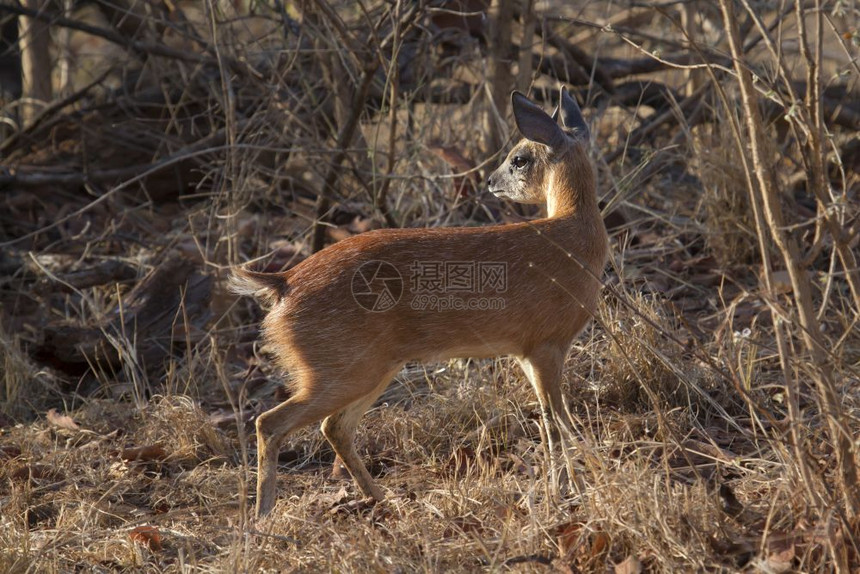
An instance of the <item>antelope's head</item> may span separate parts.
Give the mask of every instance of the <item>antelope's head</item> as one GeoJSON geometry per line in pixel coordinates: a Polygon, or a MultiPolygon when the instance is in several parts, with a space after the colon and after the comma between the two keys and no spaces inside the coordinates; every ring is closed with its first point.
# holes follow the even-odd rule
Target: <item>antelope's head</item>
{"type": "Polygon", "coordinates": [[[561,88],[559,107],[551,116],[518,91],[512,93],[512,106],[518,130],[524,137],[508,154],[504,162],[488,178],[489,190],[498,197],[521,203],[536,204],[547,202],[552,189],[551,177],[558,171],[569,167],[571,154],[586,154],[584,143],[589,139],[589,131],[578,105],[565,88],[561,88]],[[562,124],[557,123],[560,114],[562,124]]]}

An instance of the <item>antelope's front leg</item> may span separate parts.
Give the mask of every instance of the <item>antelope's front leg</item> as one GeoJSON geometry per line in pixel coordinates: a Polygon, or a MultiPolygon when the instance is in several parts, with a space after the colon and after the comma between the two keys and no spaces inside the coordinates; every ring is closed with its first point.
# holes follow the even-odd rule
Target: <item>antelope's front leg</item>
{"type": "Polygon", "coordinates": [[[553,488],[558,491],[556,464],[555,434],[559,427],[570,428],[566,423],[566,412],[561,387],[562,372],[566,351],[554,346],[547,345],[536,348],[527,355],[519,358],[519,362],[535,391],[541,410],[542,424],[546,437],[553,488]]]}

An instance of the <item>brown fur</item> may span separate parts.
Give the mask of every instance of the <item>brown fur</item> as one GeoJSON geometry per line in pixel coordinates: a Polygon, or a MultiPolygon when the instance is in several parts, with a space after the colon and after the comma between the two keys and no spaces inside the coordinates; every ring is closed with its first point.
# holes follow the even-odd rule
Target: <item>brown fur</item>
{"type": "Polygon", "coordinates": [[[239,292],[265,296],[274,304],[263,324],[264,332],[281,365],[291,374],[292,398],[257,419],[259,465],[257,515],[266,514],[274,505],[278,445],[290,431],[323,419],[323,432],[364,493],[378,499],[384,495],[365,469],[351,442],[359,419],[407,361],[511,355],[517,357],[536,390],[548,424],[563,406],[559,385],[564,359],[572,342],[593,314],[607,252],[606,232],[597,205],[593,170],[582,142],[566,136],[564,145],[555,150],[525,139],[511,151],[506,162],[523,151],[530,151],[537,161],[522,192],[548,203],[549,217],[533,222],[477,228],[391,229],[368,232],[340,242],[312,256],[285,273],[272,275],[240,271],[234,281],[239,292]],[[505,307],[485,310],[421,310],[410,307],[412,266],[416,262],[502,262],[507,268],[506,291],[482,294],[502,299],[505,307]],[[385,260],[402,276],[403,293],[398,303],[388,310],[376,312],[363,308],[352,295],[354,276],[363,263],[385,260]]]}

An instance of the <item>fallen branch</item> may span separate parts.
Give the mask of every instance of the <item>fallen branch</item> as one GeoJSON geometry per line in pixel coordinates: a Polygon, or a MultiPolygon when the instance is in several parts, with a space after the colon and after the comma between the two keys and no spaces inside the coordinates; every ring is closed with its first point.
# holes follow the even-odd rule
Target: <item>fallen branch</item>
{"type": "Polygon", "coordinates": [[[4,155],[19,142],[21,138],[32,133],[37,129],[48,119],[58,112],[85,97],[90,90],[102,82],[113,70],[108,68],[94,80],[79,90],[60,100],[53,102],[42,110],[25,128],[17,131],[0,144],[0,155],[4,155]]]}
{"type": "MultiPolygon", "coordinates": [[[[125,187],[144,176],[148,176],[158,172],[179,162],[191,159],[210,153],[227,150],[231,146],[224,146],[226,129],[222,128],[203,139],[153,163],[136,165],[114,169],[91,171],[60,171],[42,166],[22,166],[6,169],[5,173],[0,173],[0,191],[12,188],[29,188],[50,185],[78,186],[90,183],[99,183],[134,178],[133,180],[123,182],[119,187],[125,187]]],[[[246,121],[240,122],[240,126],[245,125],[246,121]]]]}
{"type": "Polygon", "coordinates": [[[112,30],[98,27],[48,12],[28,8],[17,4],[0,4],[0,13],[5,12],[21,16],[25,16],[47,22],[54,26],[62,27],[76,30],[102,38],[132,51],[181,60],[194,63],[205,63],[218,64],[215,60],[192,52],[174,49],[159,43],[138,41],[112,30]]]}
{"type": "Polygon", "coordinates": [[[673,107],[651,118],[633,131],[623,144],[605,156],[605,161],[610,164],[623,155],[629,147],[637,145],[661,126],[679,121],[678,110],[683,113],[693,110],[701,101],[703,96],[711,87],[710,83],[705,83],[698,90],[689,96],[681,100],[677,106],[677,110],[673,107]]]}
{"type": "Polygon", "coordinates": [[[120,368],[124,361],[133,361],[136,367],[151,373],[163,372],[163,362],[171,354],[173,343],[189,340],[192,329],[202,329],[209,316],[209,302],[213,282],[210,276],[202,274],[190,261],[179,255],[174,254],[155,265],[151,273],[138,283],[120,302],[108,318],[94,325],[78,325],[62,322],[47,325],[44,330],[44,339],[35,353],[38,357],[67,372],[79,372],[93,365],[114,370],[120,368]]]}

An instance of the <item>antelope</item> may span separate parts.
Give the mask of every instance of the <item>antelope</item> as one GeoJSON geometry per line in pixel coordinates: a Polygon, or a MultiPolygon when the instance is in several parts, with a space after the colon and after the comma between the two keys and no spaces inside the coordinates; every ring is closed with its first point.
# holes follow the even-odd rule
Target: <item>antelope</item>
{"type": "MultiPolygon", "coordinates": [[[[587,152],[589,131],[575,100],[562,87],[559,105],[552,117],[518,91],[511,94],[512,108],[518,130],[523,137],[488,179],[489,190],[498,197],[528,204],[547,204],[547,218],[533,221],[473,228],[387,229],[365,232],[330,246],[283,273],[261,273],[237,267],[231,278],[231,289],[238,294],[254,296],[271,306],[261,328],[276,359],[290,376],[291,397],[256,419],[258,470],[256,516],[268,515],[276,501],[278,447],[289,433],[320,420],[323,434],[364,495],[379,501],[385,497],[354,448],[354,434],[361,418],[407,362],[515,356],[536,392],[546,432],[565,409],[560,385],[564,361],[573,341],[594,313],[608,249],[607,235],[598,206],[594,171],[587,152]]],[[[551,431],[546,433],[552,453],[551,431]]]]}

